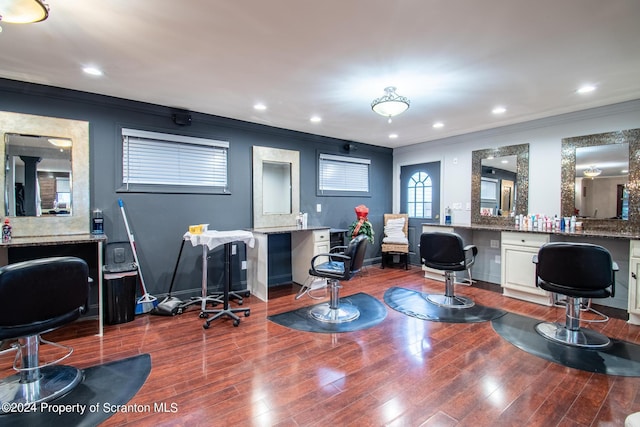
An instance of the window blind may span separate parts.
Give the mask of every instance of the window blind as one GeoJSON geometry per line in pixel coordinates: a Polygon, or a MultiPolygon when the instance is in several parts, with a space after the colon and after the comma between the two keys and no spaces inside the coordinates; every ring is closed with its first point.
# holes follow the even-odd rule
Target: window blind
{"type": "Polygon", "coordinates": [[[321,193],[326,192],[369,192],[369,172],[371,161],[367,159],[349,157],[326,154],[320,154],[319,159],[319,189],[321,193]]]}
{"type": "Polygon", "coordinates": [[[228,176],[227,169],[229,142],[129,129],[122,129],[123,146],[122,167],[123,183],[128,190],[131,185],[181,186],[210,187],[220,189],[226,189],[228,176]]]}

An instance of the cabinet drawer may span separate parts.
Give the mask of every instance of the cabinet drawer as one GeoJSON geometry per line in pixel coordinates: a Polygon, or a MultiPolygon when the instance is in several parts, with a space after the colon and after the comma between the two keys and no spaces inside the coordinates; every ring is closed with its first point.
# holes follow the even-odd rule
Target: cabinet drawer
{"type": "Polygon", "coordinates": [[[319,230],[313,231],[313,240],[315,243],[324,242],[328,242],[330,238],[330,232],[327,228],[327,230],[319,230]]]}
{"type": "Polygon", "coordinates": [[[522,232],[501,232],[502,245],[510,245],[532,247],[538,248],[544,244],[549,242],[549,236],[545,234],[533,234],[522,232]]]}

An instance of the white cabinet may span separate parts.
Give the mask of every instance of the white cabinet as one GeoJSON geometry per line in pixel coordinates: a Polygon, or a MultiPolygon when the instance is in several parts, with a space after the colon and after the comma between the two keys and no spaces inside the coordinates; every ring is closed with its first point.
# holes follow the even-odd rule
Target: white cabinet
{"type": "Polygon", "coordinates": [[[523,232],[501,232],[501,273],[503,292],[505,296],[516,298],[544,305],[551,305],[551,294],[541,289],[536,287],[535,266],[532,261],[533,256],[537,254],[540,247],[549,241],[549,235],[523,232]]]}
{"type": "Polygon", "coordinates": [[[629,318],[629,323],[637,325],[640,325],[640,291],[639,287],[640,273],[640,240],[631,240],[630,245],[629,282],[628,280],[629,288],[628,306],[629,318]]]}
{"type": "MultiPolygon", "coordinates": [[[[329,253],[330,249],[330,231],[328,228],[319,230],[299,230],[291,233],[292,265],[292,279],[294,283],[302,284],[306,281],[311,264],[311,260],[314,255],[322,253],[329,253]]],[[[316,262],[326,262],[321,259],[316,262]]]]}

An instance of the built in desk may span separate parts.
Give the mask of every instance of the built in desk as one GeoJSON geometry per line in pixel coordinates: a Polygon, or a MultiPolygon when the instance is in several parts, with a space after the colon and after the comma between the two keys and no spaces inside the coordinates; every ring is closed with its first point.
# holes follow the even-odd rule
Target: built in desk
{"type": "MultiPolygon", "coordinates": [[[[616,274],[616,297],[598,300],[598,304],[606,305],[628,311],[629,323],[640,325],[640,286],[637,281],[640,276],[640,231],[633,233],[625,233],[601,230],[557,231],[522,230],[513,226],[456,224],[444,225],[425,223],[422,227],[422,232],[433,231],[451,231],[460,234],[466,243],[474,243],[478,248],[479,254],[472,269],[474,278],[493,283],[499,283],[505,296],[545,305],[552,305],[553,296],[537,287],[535,281],[535,266],[531,260],[542,245],[549,242],[577,242],[596,244],[608,249],[620,269],[616,274]],[[498,274],[492,276],[489,271],[495,265],[498,274]]],[[[434,273],[425,268],[425,277],[434,278],[434,273]]]]}
{"type": "Polygon", "coordinates": [[[248,251],[248,284],[253,295],[264,301],[268,301],[269,253],[269,235],[286,233],[291,234],[292,278],[295,283],[302,284],[306,281],[312,257],[317,254],[330,252],[330,227],[312,227],[300,228],[294,227],[281,227],[259,228],[250,229],[255,238],[255,247],[248,251]]]}
{"type": "Polygon", "coordinates": [[[108,238],[104,235],[80,234],[78,235],[23,237],[14,237],[10,242],[0,244],[0,265],[6,265],[18,262],[42,258],[60,256],[72,256],[80,258],[87,262],[91,279],[98,284],[97,294],[98,308],[98,335],[103,336],[103,280],[102,276],[103,264],[103,245],[108,238]]]}

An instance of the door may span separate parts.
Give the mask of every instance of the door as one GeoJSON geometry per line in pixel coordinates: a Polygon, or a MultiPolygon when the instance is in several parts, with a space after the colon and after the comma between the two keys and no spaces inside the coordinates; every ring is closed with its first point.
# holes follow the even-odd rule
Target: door
{"type": "Polygon", "coordinates": [[[416,265],[421,265],[419,249],[420,236],[423,223],[440,223],[440,162],[401,166],[400,183],[401,187],[400,196],[400,212],[409,214],[408,238],[410,246],[409,251],[409,263],[416,265]]]}

